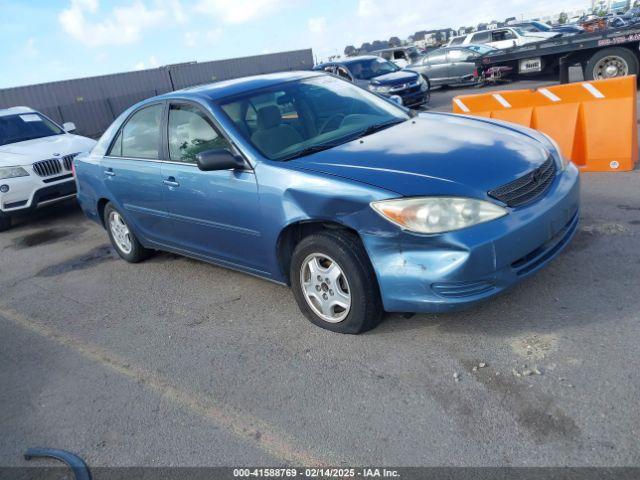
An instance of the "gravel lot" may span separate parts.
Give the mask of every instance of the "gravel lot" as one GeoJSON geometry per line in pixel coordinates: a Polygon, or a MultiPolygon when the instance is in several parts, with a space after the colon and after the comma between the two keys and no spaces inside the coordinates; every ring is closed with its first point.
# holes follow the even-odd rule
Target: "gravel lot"
{"type": "MultiPolygon", "coordinates": [[[[301,316],[288,289],[252,277],[174,255],[159,254],[143,264],[130,265],[116,258],[102,229],[86,220],[74,203],[39,212],[38,217],[0,235],[0,465],[24,465],[21,454],[30,445],[63,448],[80,454],[92,466],[180,465],[184,466],[293,465],[494,466],[639,466],[640,388],[638,349],[640,338],[640,170],[622,174],[583,174],[581,229],[568,249],[549,268],[491,302],[467,312],[443,315],[389,316],[378,329],[358,337],[335,335],[314,327],[301,316]]],[[[454,95],[473,89],[434,91],[432,109],[447,110],[454,95]]],[[[512,87],[533,86],[530,81],[512,87]]]]}

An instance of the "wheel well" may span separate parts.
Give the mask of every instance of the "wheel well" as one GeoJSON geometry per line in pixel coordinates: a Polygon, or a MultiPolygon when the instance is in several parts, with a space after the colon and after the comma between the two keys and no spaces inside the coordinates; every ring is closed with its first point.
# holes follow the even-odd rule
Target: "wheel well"
{"type": "Polygon", "coordinates": [[[277,244],[277,255],[280,268],[288,284],[290,283],[289,273],[293,251],[298,243],[307,236],[323,231],[330,230],[339,230],[350,234],[360,240],[359,236],[356,231],[339,223],[327,221],[302,221],[287,226],[280,234],[277,244]]]}
{"type": "Polygon", "coordinates": [[[104,211],[106,206],[109,201],[109,200],[105,198],[101,198],[98,202],[97,207],[97,212],[99,216],[100,222],[103,226],[104,227],[105,227],[104,220],[104,211]]]}

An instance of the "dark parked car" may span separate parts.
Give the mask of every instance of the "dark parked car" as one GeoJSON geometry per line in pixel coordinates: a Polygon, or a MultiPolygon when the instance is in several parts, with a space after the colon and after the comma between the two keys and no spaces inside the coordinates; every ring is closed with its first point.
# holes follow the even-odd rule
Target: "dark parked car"
{"type": "Polygon", "coordinates": [[[536,21],[531,21],[527,22],[522,22],[511,25],[527,32],[556,32],[564,34],[566,36],[581,34],[585,32],[583,28],[577,25],[569,24],[564,25],[550,26],[542,22],[536,21]]]}
{"type": "Polygon", "coordinates": [[[449,46],[436,50],[421,58],[417,62],[406,67],[407,70],[414,71],[428,78],[432,86],[437,86],[471,84],[478,82],[479,80],[476,69],[476,61],[479,57],[496,49],[492,47],[484,45],[473,45],[453,46],[449,46]]]}
{"type": "Polygon", "coordinates": [[[415,108],[428,102],[430,95],[430,85],[428,79],[412,71],[403,70],[393,63],[380,57],[371,55],[348,58],[341,61],[328,62],[316,66],[313,70],[321,70],[338,76],[380,95],[387,97],[400,97],[403,106],[415,108]]]}
{"type": "MultiPolygon", "coordinates": [[[[579,181],[577,168],[562,156],[556,142],[538,131],[494,120],[441,113],[414,113],[338,78],[316,72],[290,72],[225,81],[151,98],[129,108],[109,128],[89,155],[75,159],[79,201],[86,214],[105,228],[117,253],[128,262],[139,262],[158,249],[218,264],[290,286],[303,313],[315,324],[335,332],[360,333],[376,326],[384,312],[446,312],[493,297],[543,268],[564,249],[576,231],[579,214],[579,181]]],[[[550,289],[539,301],[548,303],[554,294],[550,289]]]]}

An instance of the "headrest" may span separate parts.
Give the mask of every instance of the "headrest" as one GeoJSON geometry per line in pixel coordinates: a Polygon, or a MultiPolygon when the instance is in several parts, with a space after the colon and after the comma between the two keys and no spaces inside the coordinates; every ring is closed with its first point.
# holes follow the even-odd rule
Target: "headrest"
{"type": "Polygon", "coordinates": [[[280,110],[277,106],[271,105],[259,109],[257,116],[257,121],[259,129],[264,130],[268,129],[273,128],[281,124],[282,118],[280,110]]]}

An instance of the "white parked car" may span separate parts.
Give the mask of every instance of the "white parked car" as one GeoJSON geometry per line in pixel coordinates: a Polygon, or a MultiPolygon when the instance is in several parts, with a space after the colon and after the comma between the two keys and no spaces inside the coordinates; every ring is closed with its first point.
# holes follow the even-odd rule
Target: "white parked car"
{"type": "Polygon", "coordinates": [[[72,170],[72,162],[76,155],[90,151],[96,142],[91,139],[69,133],[75,129],[75,125],[70,122],[61,126],[42,114],[27,107],[15,107],[7,109],[0,109],[0,232],[11,228],[11,217],[54,203],[74,197],[77,192],[72,170]]]}
{"type": "Polygon", "coordinates": [[[499,49],[504,49],[528,44],[562,36],[561,32],[528,32],[516,27],[507,27],[490,30],[480,31],[467,35],[460,45],[477,44],[484,44],[499,49]]]}

